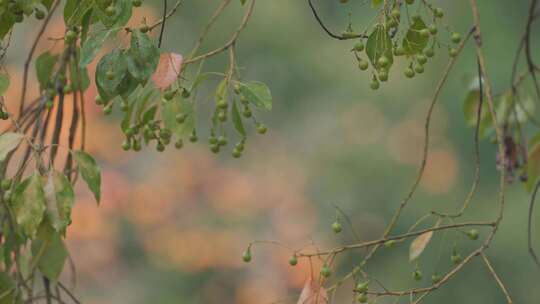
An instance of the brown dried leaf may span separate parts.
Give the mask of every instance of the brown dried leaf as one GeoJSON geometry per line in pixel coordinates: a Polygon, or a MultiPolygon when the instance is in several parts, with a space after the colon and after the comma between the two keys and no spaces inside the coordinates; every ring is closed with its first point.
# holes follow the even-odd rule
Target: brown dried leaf
{"type": "Polygon", "coordinates": [[[432,237],[433,233],[433,231],[429,231],[420,235],[416,238],[413,241],[410,246],[409,253],[409,261],[412,261],[419,257],[426,247],[430,241],[432,237]]]}
{"type": "Polygon", "coordinates": [[[180,73],[183,60],[182,55],[175,53],[161,53],[158,65],[156,70],[152,76],[152,79],[156,86],[161,89],[165,89],[175,81],[180,73]]]}
{"type": "Polygon", "coordinates": [[[326,290],[318,282],[313,280],[312,278],[308,278],[301,293],[297,304],[328,304],[328,296],[326,290]]]}

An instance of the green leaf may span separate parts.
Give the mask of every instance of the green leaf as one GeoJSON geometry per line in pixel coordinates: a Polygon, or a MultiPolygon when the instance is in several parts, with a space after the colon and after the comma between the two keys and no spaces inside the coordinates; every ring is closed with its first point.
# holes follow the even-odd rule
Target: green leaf
{"type": "Polygon", "coordinates": [[[46,89],[51,81],[51,77],[53,72],[54,67],[58,60],[59,55],[53,55],[48,51],[43,53],[37,58],[35,62],[36,68],[37,78],[40,85],[40,89],[42,90],[46,89]]]}
{"type": "Polygon", "coordinates": [[[66,248],[59,233],[50,228],[46,225],[42,225],[37,238],[32,243],[32,253],[34,260],[33,262],[44,276],[54,282],[56,282],[64,267],[65,261],[68,255],[67,249],[66,248]]]}
{"type": "Polygon", "coordinates": [[[7,90],[9,86],[10,82],[8,75],[2,74],[0,76],[0,96],[4,95],[4,94],[7,90]]]}
{"type": "Polygon", "coordinates": [[[16,286],[15,281],[11,278],[9,274],[5,272],[0,272],[0,304],[15,304],[21,303],[20,295],[15,295],[16,290],[16,286]]]}
{"type": "Polygon", "coordinates": [[[73,189],[71,184],[64,174],[54,170],[51,170],[48,175],[45,182],[44,191],[46,202],[46,215],[53,228],[58,232],[64,232],[66,227],[68,226],[71,220],[71,212],[75,198],[73,189]]]}
{"type": "Polygon", "coordinates": [[[17,240],[19,233],[15,230],[18,228],[13,226],[14,230],[9,223],[5,223],[0,226],[2,229],[4,237],[4,241],[2,246],[3,252],[3,256],[2,256],[5,267],[8,269],[13,265],[13,258],[12,253],[18,245],[17,240]]]}
{"type": "Polygon", "coordinates": [[[131,122],[131,117],[135,106],[143,89],[142,86],[138,85],[134,90],[126,99],[126,101],[128,104],[128,108],[124,115],[124,116],[121,123],[121,130],[125,133],[130,126],[131,122]]]}
{"type": "Polygon", "coordinates": [[[30,177],[18,184],[15,188],[13,195],[13,210],[17,224],[21,226],[23,232],[29,237],[33,237],[35,234],[43,218],[44,212],[46,208],[46,204],[41,175],[36,172],[30,177]]]}
{"type": "Polygon", "coordinates": [[[96,33],[92,35],[86,40],[81,49],[81,54],[79,62],[79,67],[84,67],[90,63],[91,63],[97,54],[101,49],[106,40],[110,37],[115,37],[119,30],[120,29],[112,29],[110,30],[104,30],[96,33]]]}
{"type": "Polygon", "coordinates": [[[194,116],[194,111],[192,103],[185,99],[180,96],[182,94],[176,94],[174,98],[161,106],[161,115],[164,124],[167,129],[171,130],[174,135],[178,138],[182,138],[189,135],[193,131],[195,124],[194,116]],[[182,124],[177,123],[176,118],[177,114],[184,114],[188,116],[182,124]]]}
{"type": "Polygon", "coordinates": [[[143,118],[143,114],[146,109],[147,104],[153,102],[160,97],[160,91],[155,88],[153,84],[149,82],[145,86],[137,97],[137,103],[138,105],[137,109],[136,116],[137,121],[141,122],[144,124],[149,121],[144,121],[149,117],[143,118]]]}
{"type": "Polygon", "coordinates": [[[240,94],[256,107],[260,109],[267,110],[272,110],[272,98],[271,93],[268,87],[264,83],[253,81],[254,82],[242,83],[240,85],[240,94]]]}
{"type": "Polygon", "coordinates": [[[384,55],[389,61],[388,67],[392,66],[393,60],[392,45],[392,41],[386,30],[384,26],[379,23],[374,29],[367,39],[365,52],[373,66],[376,67],[378,66],[378,60],[384,55]]]}
{"type": "Polygon", "coordinates": [[[98,91],[103,100],[107,101],[119,95],[116,90],[122,82],[127,71],[126,59],[124,53],[120,50],[114,50],[101,58],[96,68],[95,78],[98,91]],[[112,73],[113,78],[109,80],[108,73],[112,73]]]}
{"type": "MultiPolygon", "coordinates": [[[[477,119],[478,105],[480,101],[480,96],[479,83],[478,78],[474,78],[469,86],[469,90],[464,101],[463,108],[465,119],[468,125],[472,126],[476,126],[477,119]]],[[[489,107],[484,102],[481,113],[479,129],[479,137],[484,138],[494,133],[493,121],[491,115],[489,111],[489,107]]],[[[484,98],[485,101],[485,95],[484,98]]]]}
{"type": "Polygon", "coordinates": [[[99,205],[101,190],[100,192],[101,182],[101,170],[94,159],[87,153],[83,151],[73,151],[72,155],[78,166],[79,171],[83,179],[87,184],[90,189],[93,193],[99,205]]]}
{"type": "Polygon", "coordinates": [[[143,116],[142,121],[143,124],[147,123],[154,118],[157,111],[157,105],[153,105],[147,110],[145,112],[143,116]]]}
{"type": "Polygon", "coordinates": [[[233,99],[231,111],[232,113],[232,120],[235,128],[240,135],[244,138],[246,137],[246,133],[241,116],[238,110],[236,102],[233,99]]]}
{"type": "Polygon", "coordinates": [[[215,101],[217,102],[222,99],[227,99],[227,85],[228,83],[226,79],[223,79],[219,84],[216,90],[215,97],[215,101]]]}
{"type": "MultiPolygon", "coordinates": [[[[0,40],[2,40],[5,36],[13,27],[15,23],[15,15],[7,12],[2,15],[0,15],[0,40]]],[[[6,0],[6,7],[8,2],[6,0]]]]}
{"type": "MultiPolygon", "coordinates": [[[[463,110],[466,123],[471,126],[476,126],[477,119],[478,105],[480,101],[480,93],[478,87],[473,86],[467,95],[463,104],[463,110]]],[[[482,108],[480,120],[479,133],[480,138],[483,138],[490,133],[493,129],[492,119],[488,108],[487,104],[483,104],[482,108]]]]}
{"type": "Polygon", "coordinates": [[[372,7],[375,8],[379,6],[380,6],[380,4],[384,1],[380,0],[372,0],[371,3],[372,3],[372,7]]]}
{"type": "Polygon", "coordinates": [[[421,53],[426,46],[429,40],[429,37],[425,37],[420,34],[420,30],[425,29],[426,25],[421,18],[414,18],[413,21],[404,38],[402,44],[406,54],[411,55],[417,54],[421,53]]]}
{"type": "Polygon", "coordinates": [[[24,136],[25,135],[17,133],[7,132],[1,135],[0,136],[0,162],[3,162],[9,153],[16,149],[24,137],[24,136]]]}
{"type": "Polygon", "coordinates": [[[127,72],[119,85],[116,90],[116,93],[124,99],[127,99],[130,95],[137,87],[140,84],[139,81],[132,76],[128,73],[127,72]]]}
{"type": "Polygon", "coordinates": [[[240,0],[241,5],[246,5],[244,4],[248,1],[246,0],[240,0]]]}
{"type": "Polygon", "coordinates": [[[152,84],[151,81],[144,86],[139,85],[126,99],[128,103],[128,108],[121,123],[121,129],[125,132],[130,127],[133,113],[136,108],[135,118],[139,123],[143,120],[143,114],[146,109],[146,105],[152,102],[159,97],[160,93],[152,84]]]}
{"type": "Polygon", "coordinates": [[[90,9],[84,15],[81,21],[80,39],[81,43],[81,48],[86,43],[90,27],[93,21],[95,21],[95,18],[93,18],[93,11],[94,10],[90,9]]]}
{"type": "Polygon", "coordinates": [[[92,8],[94,4],[94,0],[67,0],[64,9],[64,20],[66,25],[69,26],[80,25],[82,20],[88,11],[92,8]]]}
{"type": "Polygon", "coordinates": [[[138,29],[131,32],[131,39],[130,48],[127,52],[127,63],[128,69],[131,75],[142,83],[145,83],[155,71],[159,63],[159,56],[160,58],[159,50],[146,33],[141,33],[138,29]]]}

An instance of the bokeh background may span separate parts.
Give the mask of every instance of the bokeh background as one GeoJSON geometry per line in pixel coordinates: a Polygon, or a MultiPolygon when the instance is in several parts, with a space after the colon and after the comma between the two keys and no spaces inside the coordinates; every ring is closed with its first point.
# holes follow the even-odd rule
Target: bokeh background
{"type": "MultiPolygon", "coordinates": [[[[88,151],[97,157],[103,171],[103,200],[98,208],[87,189],[79,183],[77,200],[67,240],[76,269],[76,291],[85,303],[294,303],[307,277],[320,266],[320,261],[301,260],[298,266],[290,267],[287,262],[291,252],[278,246],[260,245],[254,246],[252,264],[241,263],[242,250],[253,240],[274,240],[295,248],[328,248],[354,241],[348,225],[341,235],[334,235],[329,227],[336,217],[335,203],[348,214],[361,240],[378,238],[413,181],[421,157],[424,118],[431,95],[448,59],[445,49],[438,50],[434,60],[430,60],[425,73],[410,80],[403,78],[404,63],[399,61],[390,74],[390,81],[375,92],[369,89],[370,74],[359,71],[349,50],[354,42],[332,41],[317,25],[305,1],[260,0],[251,22],[238,43],[238,58],[245,79],[267,82],[274,96],[274,111],[257,115],[270,127],[267,135],[259,136],[251,125],[247,148],[242,158],[233,160],[228,153],[212,154],[201,132],[202,142],[159,154],[151,146],[138,153],[122,151],[119,116],[104,117],[91,100],[95,90],[88,91],[88,151]]],[[[461,105],[477,68],[470,43],[452,73],[434,114],[430,155],[424,178],[419,189],[395,231],[404,233],[418,218],[432,210],[451,211],[460,206],[473,180],[473,130],[466,126],[461,105]]],[[[506,216],[488,254],[507,285],[516,303],[539,303],[538,274],[526,251],[527,193],[518,182],[509,188],[506,216]]],[[[479,1],[488,66],[496,93],[509,86],[512,59],[525,22],[528,1],[479,1]]],[[[463,256],[477,245],[457,233],[437,234],[418,264],[426,279],[416,283],[410,276],[416,265],[408,263],[408,242],[389,250],[381,250],[365,269],[392,290],[428,284],[431,273],[451,268],[450,257],[454,243],[463,256]]],[[[426,303],[505,303],[502,295],[479,259],[428,298],[426,303]]],[[[187,54],[219,0],[187,1],[166,25],[163,50],[187,54]]],[[[464,220],[488,220],[494,218],[496,209],[497,177],[494,146],[485,140],[481,145],[482,165],[480,187],[464,220]]],[[[356,30],[362,30],[372,22],[374,13],[367,1],[354,1],[346,7],[335,1],[317,1],[323,18],[336,32],[345,29],[349,11],[356,30]]],[[[18,100],[22,64],[38,28],[34,24],[16,27],[5,66],[13,82],[7,99],[18,100]]],[[[240,21],[243,10],[238,0],[233,2],[202,48],[209,50],[224,43],[240,21]]],[[[472,25],[468,1],[434,1],[446,11],[446,23],[464,34],[472,25]]],[[[147,0],[135,13],[131,24],[159,19],[161,1],[147,0]]],[[[338,257],[333,281],[360,260],[364,251],[354,251],[338,257]]],[[[207,61],[207,70],[223,71],[227,66],[226,55],[207,61]]],[[[345,284],[333,303],[351,303],[351,284],[345,284]]],[[[62,18],[56,18],[46,39],[63,36],[62,18]]],[[[43,39],[38,52],[57,47],[54,40],[43,39]]],[[[211,95],[217,83],[208,81],[201,95],[211,95]]],[[[199,119],[199,127],[204,130],[210,118],[199,119]]],[[[118,39],[107,48],[127,43],[118,39]]],[[[64,276],[68,281],[72,276],[67,266],[64,276]]],[[[426,220],[421,227],[432,225],[434,220],[426,220]]],[[[378,303],[396,303],[381,298],[378,303]]]]}

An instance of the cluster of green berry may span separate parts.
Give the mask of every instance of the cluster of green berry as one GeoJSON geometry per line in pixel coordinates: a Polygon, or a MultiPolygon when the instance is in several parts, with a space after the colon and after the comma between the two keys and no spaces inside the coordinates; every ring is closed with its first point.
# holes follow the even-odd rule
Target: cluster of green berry
{"type": "MultiPolygon", "coordinates": [[[[390,69],[395,57],[405,56],[409,63],[403,74],[408,78],[412,78],[417,74],[424,74],[425,66],[429,58],[435,56],[435,47],[445,44],[438,39],[438,30],[437,23],[444,15],[443,9],[434,7],[423,0],[419,5],[425,5],[434,23],[427,26],[421,15],[417,14],[410,17],[407,13],[408,26],[399,32],[402,17],[400,5],[396,2],[392,5],[386,6],[381,9],[381,13],[384,17],[384,21],[376,25],[372,33],[368,36],[366,41],[365,35],[361,35],[360,41],[355,44],[352,49],[357,60],[359,69],[365,71],[369,69],[371,61],[372,68],[371,89],[376,90],[380,87],[380,83],[388,81],[390,69]],[[367,59],[362,58],[362,51],[367,55],[367,59]]],[[[461,40],[461,35],[456,32],[450,32],[451,43],[458,44],[461,40]]],[[[458,48],[448,45],[449,56],[454,57],[458,55],[458,48]]],[[[406,1],[407,6],[413,5],[416,1],[406,1]]]]}
{"type": "Polygon", "coordinates": [[[263,124],[257,121],[251,109],[249,101],[245,94],[242,93],[240,81],[235,83],[233,89],[243,107],[241,114],[233,97],[230,103],[227,98],[227,89],[228,81],[224,80],[217,89],[215,106],[210,133],[209,142],[210,150],[214,153],[219,153],[222,147],[226,146],[228,142],[225,132],[225,128],[224,123],[228,122],[229,116],[228,114],[230,110],[232,121],[234,125],[241,137],[239,142],[235,144],[231,154],[235,159],[241,157],[245,147],[246,140],[246,136],[242,120],[242,117],[246,119],[253,119],[258,134],[265,134],[267,131],[267,127],[263,124]],[[220,132],[219,136],[216,135],[218,128],[220,132]]]}
{"type": "Polygon", "coordinates": [[[46,17],[46,12],[37,1],[27,1],[5,0],[0,0],[0,7],[5,7],[6,9],[1,15],[2,22],[11,23],[20,23],[24,21],[24,17],[34,15],[36,19],[40,20],[46,17]]]}
{"type": "MultiPolygon", "coordinates": [[[[142,149],[142,143],[149,145],[152,141],[156,141],[156,150],[162,153],[171,142],[173,133],[170,129],[166,128],[161,120],[155,118],[157,106],[149,108],[142,117],[123,130],[126,138],[122,144],[122,149],[126,151],[130,150],[139,151],[142,149]]],[[[111,113],[114,102],[118,100],[120,110],[126,115],[130,115],[129,110],[129,105],[127,99],[114,99],[106,102],[98,95],[95,99],[96,104],[103,106],[103,111],[106,116],[111,113]]],[[[184,98],[188,98],[191,94],[188,90],[184,88],[180,90],[174,89],[169,89],[162,94],[162,104],[175,102],[173,99],[179,90],[184,98]]],[[[186,120],[189,114],[180,113],[176,115],[175,119],[178,124],[183,124],[186,120]]],[[[182,138],[178,138],[174,143],[175,148],[180,149],[184,146],[182,138]]],[[[197,142],[198,138],[194,130],[189,138],[190,142],[197,142]]]]}
{"type": "MultiPolygon", "coordinates": [[[[170,144],[172,136],[172,132],[168,129],[162,126],[159,121],[151,120],[144,124],[138,125],[138,124],[130,126],[125,133],[127,139],[122,144],[122,148],[126,151],[133,149],[133,151],[140,151],[142,147],[141,146],[142,137],[147,145],[154,139],[156,142],[156,150],[159,152],[164,152],[166,145],[170,144]]],[[[179,149],[183,147],[183,143],[182,139],[178,139],[175,143],[175,147],[179,149]]]]}
{"type": "Polygon", "coordinates": [[[368,301],[368,297],[367,293],[369,288],[369,282],[367,281],[363,282],[358,282],[355,287],[354,290],[354,291],[356,294],[356,301],[359,303],[365,303],[368,301]]]}
{"type": "MultiPolygon", "coordinates": [[[[159,118],[155,117],[157,113],[157,105],[150,107],[124,130],[126,138],[122,145],[122,149],[138,151],[142,149],[142,142],[146,145],[156,140],[156,148],[159,152],[164,151],[167,145],[171,143],[172,136],[178,134],[167,127],[163,117],[159,118]]],[[[196,128],[193,124],[194,114],[191,104],[187,99],[191,97],[191,93],[189,89],[182,87],[174,88],[170,87],[161,94],[161,103],[162,113],[174,109],[174,123],[189,132],[188,140],[193,143],[199,141],[196,128]],[[167,108],[170,104],[173,108],[167,108]]],[[[230,106],[226,99],[225,94],[218,87],[218,94],[216,94],[216,105],[212,121],[213,122],[208,140],[210,150],[214,153],[219,153],[223,147],[227,146],[229,141],[224,131],[225,129],[224,123],[228,121],[228,111],[230,107],[235,125],[241,124],[241,119],[233,100],[233,106],[230,106]],[[218,136],[218,128],[220,132],[218,136]]],[[[121,110],[127,117],[131,116],[130,107],[128,100],[119,98],[105,101],[98,95],[95,102],[102,106],[105,114],[110,114],[114,103],[119,102],[121,110]]],[[[234,145],[231,154],[234,158],[239,158],[244,151],[246,140],[245,134],[242,134],[240,141],[234,145]]],[[[244,107],[243,118],[254,118],[249,105],[249,101],[241,95],[239,87],[235,87],[235,92],[240,96],[240,100],[244,107]]],[[[267,127],[263,124],[255,121],[256,129],[259,134],[267,133],[267,127]]],[[[183,139],[177,135],[174,144],[177,149],[181,149],[184,145],[183,139]]],[[[114,72],[110,74],[114,77],[114,72]]]]}
{"type": "Polygon", "coordinates": [[[0,183],[0,187],[2,191],[2,198],[4,202],[4,203],[8,204],[11,203],[12,199],[12,191],[11,189],[13,184],[11,179],[5,178],[7,179],[2,179],[0,183]]]}

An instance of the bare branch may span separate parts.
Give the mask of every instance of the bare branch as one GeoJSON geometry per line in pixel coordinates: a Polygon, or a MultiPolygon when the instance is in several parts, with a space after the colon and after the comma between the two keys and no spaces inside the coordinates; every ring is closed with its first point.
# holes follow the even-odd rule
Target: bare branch
{"type": "Polygon", "coordinates": [[[324,24],[317,11],[312,1],[313,0],[308,0],[308,3],[313,14],[318,23],[327,34],[331,37],[338,40],[347,40],[361,38],[367,38],[367,36],[362,34],[352,34],[347,36],[339,35],[334,33],[324,24]]]}
{"type": "Polygon", "coordinates": [[[492,266],[484,252],[483,251],[480,255],[485,263],[489,271],[505,296],[508,304],[512,304],[513,302],[505,286],[502,281],[497,274],[492,266]]]}

